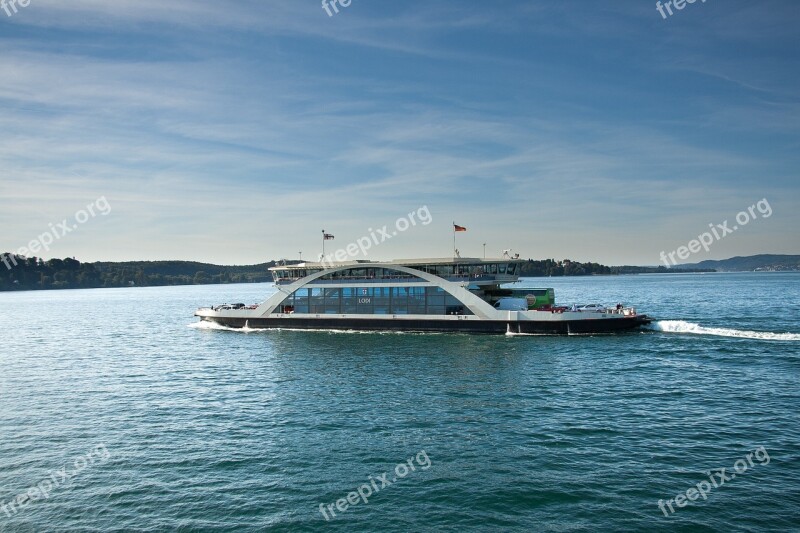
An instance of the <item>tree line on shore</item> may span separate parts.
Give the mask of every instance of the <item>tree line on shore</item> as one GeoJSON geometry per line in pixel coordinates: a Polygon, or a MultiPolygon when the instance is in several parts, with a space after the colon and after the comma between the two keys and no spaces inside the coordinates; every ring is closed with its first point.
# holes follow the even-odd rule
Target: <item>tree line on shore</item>
{"type": "Polygon", "coordinates": [[[592,262],[584,263],[567,259],[558,261],[553,259],[537,260],[530,259],[522,265],[521,276],[526,277],[549,277],[572,276],[599,275],[642,274],[648,273],[691,272],[714,272],[714,269],[690,268],[673,267],[669,269],[664,266],[651,267],[641,266],[607,266],[592,262]]]}
{"type": "MultiPolygon", "coordinates": [[[[118,287],[271,282],[272,277],[268,269],[276,265],[276,261],[254,265],[238,266],[223,266],[187,261],[152,261],[83,263],[73,258],[43,260],[36,257],[25,257],[2,253],[0,257],[0,291],[85,288],[111,288],[118,287]]],[[[606,275],[669,272],[677,270],[663,267],[610,267],[591,262],[583,263],[575,261],[546,259],[542,260],[529,260],[522,265],[521,275],[527,277],[606,275]]]]}
{"type": "Polygon", "coordinates": [[[156,286],[264,282],[273,281],[268,269],[276,262],[245,266],[222,266],[186,261],[154,261],[82,263],[73,258],[43,260],[35,257],[22,257],[3,254],[4,261],[0,265],[0,290],[30,290],[84,288],[107,288],[137,286],[156,286]]]}

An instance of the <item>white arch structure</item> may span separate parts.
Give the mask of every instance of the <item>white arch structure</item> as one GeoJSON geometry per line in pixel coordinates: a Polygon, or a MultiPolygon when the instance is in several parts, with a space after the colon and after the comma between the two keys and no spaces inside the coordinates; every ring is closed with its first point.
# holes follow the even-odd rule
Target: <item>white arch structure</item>
{"type": "MultiPolygon", "coordinates": [[[[247,315],[251,318],[267,318],[289,295],[320,278],[333,273],[356,268],[380,268],[404,273],[423,280],[427,283],[414,286],[430,286],[439,287],[462,303],[476,316],[480,318],[490,318],[497,319],[500,313],[485,301],[458,284],[446,280],[438,276],[418,270],[396,265],[387,266],[385,265],[365,266],[350,265],[323,270],[300,279],[284,288],[279,286],[279,291],[247,315]]],[[[387,287],[406,286],[406,284],[395,282],[370,283],[369,286],[380,287],[387,287]]]]}

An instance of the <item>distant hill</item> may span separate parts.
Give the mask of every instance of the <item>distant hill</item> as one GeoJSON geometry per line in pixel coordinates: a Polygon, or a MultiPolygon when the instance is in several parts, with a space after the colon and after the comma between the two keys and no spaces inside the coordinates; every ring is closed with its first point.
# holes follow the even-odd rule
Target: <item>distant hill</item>
{"type": "Polygon", "coordinates": [[[275,266],[275,261],[253,265],[237,266],[225,266],[189,261],[165,260],[163,261],[97,262],[88,264],[101,272],[116,271],[126,269],[138,272],[142,271],[146,276],[159,274],[163,276],[187,276],[193,278],[199,273],[204,273],[209,277],[221,276],[225,278],[231,276],[236,279],[227,281],[240,282],[253,281],[257,282],[272,281],[272,277],[268,271],[268,268],[275,266]]]}
{"type": "Polygon", "coordinates": [[[138,286],[154,286],[268,282],[273,280],[268,268],[276,265],[274,261],[255,265],[237,266],[222,266],[204,263],[184,261],[150,261],[82,263],[72,258],[43,260],[35,257],[28,258],[0,253],[0,291],[13,290],[67,289],[78,288],[104,288],[138,286]]]}
{"type": "Polygon", "coordinates": [[[720,271],[734,272],[741,271],[800,271],[800,255],[784,255],[762,254],[743,257],[739,256],[723,260],[708,260],[692,264],[683,264],[675,266],[678,268],[708,268],[720,271]]]}

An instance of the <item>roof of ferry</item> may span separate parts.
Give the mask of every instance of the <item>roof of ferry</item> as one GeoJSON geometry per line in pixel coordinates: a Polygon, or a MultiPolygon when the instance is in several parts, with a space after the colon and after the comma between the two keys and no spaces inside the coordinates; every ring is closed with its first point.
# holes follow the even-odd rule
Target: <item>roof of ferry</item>
{"type": "Polygon", "coordinates": [[[364,266],[369,266],[392,265],[398,266],[421,265],[471,264],[484,264],[518,262],[523,262],[527,260],[516,258],[484,258],[450,257],[448,258],[431,258],[409,259],[401,259],[385,261],[358,260],[339,262],[306,262],[290,264],[288,265],[271,267],[270,270],[321,268],[327,269],[346,266],[351,266],[355,267],[364,266]]]}

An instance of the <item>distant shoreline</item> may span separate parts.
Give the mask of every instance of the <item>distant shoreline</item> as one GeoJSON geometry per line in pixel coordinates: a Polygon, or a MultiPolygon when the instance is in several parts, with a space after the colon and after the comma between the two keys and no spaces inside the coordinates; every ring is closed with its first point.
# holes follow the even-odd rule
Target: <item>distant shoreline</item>
{"type": "MultiPolygon", "coordinates": [[[[82,263],[72,258],[43,260],[35,257],[28,258],[9,254],[1,254],[4,264],[0,266],[0,291],[45,290],[197,285],[272,282],[272,277],[268,269],[278,265],[278,260],[255,265],[229,266],[187,261],[139,261],[82,263]]],[[[664,266],[654,267],[625,266],[611,267],[591,262],[583,263],[578,261],[549,259],[539,260],[529,259],[521,265],[520,277],[561,277],[658,273],[712,272],[712,269],[668,269],[664,266]]],[[[292,264],[300,261],[289,261],[279,264],[292,264]]]]}
{"type": "MultiPolygon", "coordinates": [[[[228,266],[188,261],[139,261],[82,263],[73,258],[44,260],[34,257],[27,258],[9,254],[0,254],[0,291],[45,290],[134,287],[205,285],[272,282],[272,277],[268,269],[279,264],[294,264],[300,261],[271,261],[254,265],[228,266]]],[[[606,276],[644,274],[676,274],[755,271],[766,272],[800,271],[800,255],[759,255],[716,261],[706,261],[690,265],[681,265],[668,268],[664,266],[607,266],[592,262],[548,259],[539,260],[529,259],[522,263],[520,277],[555,277],[606,276]]]]}

